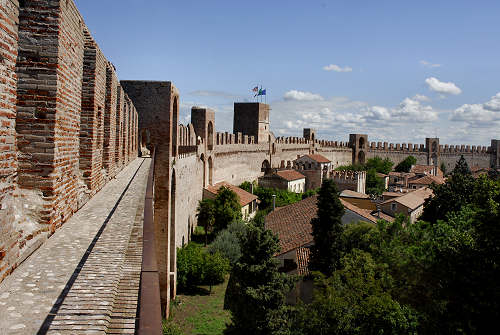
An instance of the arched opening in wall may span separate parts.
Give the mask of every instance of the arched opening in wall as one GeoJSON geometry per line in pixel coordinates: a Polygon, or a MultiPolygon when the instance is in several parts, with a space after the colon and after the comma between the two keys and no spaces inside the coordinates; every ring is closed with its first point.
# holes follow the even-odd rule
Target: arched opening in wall
{"type": "Polygon", "coordinates": [[[362,136],[360,139],[359,137],[359,149],[363,149],[365,144],[365,140],[362,136]]]}
{"type": "Polygon", "coordinates": [[[172,123],[172,153],[173,157],[177,157],[177,147],[178,127],[178,112],[179,114],[178,107],[178,98],[176,95],[174,98],[173,108],[172,123]]]}
{"type": "Polygon", "coordinates": [[[437,150],[437,142],[433,142],[432,145],[432,152],[436,152],[437,150]]]}
{"type": "Polygon", "coordinates": [[[175,288],[176,259],[175,230],[175,220],[176,198],[176,178],[175,169],[173,169],[172,172],[170,194],[170,236],[169,240],[170,250],[170,275],[169,273],[170,281],[170,297],[171,299],[175,298],[176,291],[175,288]]]}
{"type": "Polygon", "coordinates": [[[205,158],[204,154],[201,154],[200,159],[202,161],[203,167],[203,187],[206,187],[206,165],[205,158]]]}
{"type": "Polygon", "coordinates": [[[261,172],[267,173],[266,172],[271,169],[271,167],[269,162],[267,159],[263,161],[261,167],[261,172]]]}
{"type": "Polygon", "coordinates": [[[208,162],[209,181],[209,185],[213,185],[213,162],[212,157],[209,157],[208,162]]]}
{"type": "Polygon", "coordinates": [[[315,140],[315,134],[313,133],[311,137],[313,143],[315,140]]]}
{"type": "Polygon", "coordinates": [[[142,129],[140,133],[140,143],[139,154],[141,157],[148,156],[150,155],[150,151],[151,149],[149,148],[150,144],[150,133],[148,129],[142,129]]]}
{"type": "Polygon", "coordinates": [[[360,164],[364,164],[365,162],[365,155],[364,151],[360,151],[358,155],[358,163],[360,164]]]}
{"type": "Polygon", "coordinates": [[[214,133],[213,124],[210,120],[208,123],[207,130],[207,144],[208,150],[213,150],[214,140],[214,133]]]}

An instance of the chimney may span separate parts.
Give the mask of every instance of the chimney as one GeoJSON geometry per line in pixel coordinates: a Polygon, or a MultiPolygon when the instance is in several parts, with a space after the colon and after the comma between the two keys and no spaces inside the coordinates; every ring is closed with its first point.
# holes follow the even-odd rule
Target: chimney
{"type": "Polygon", "coordinates": [[[272,209],[274,212],[276,205],[276,196],[274,193],[272,196],[273,200],[272,201],[272,209]]]}

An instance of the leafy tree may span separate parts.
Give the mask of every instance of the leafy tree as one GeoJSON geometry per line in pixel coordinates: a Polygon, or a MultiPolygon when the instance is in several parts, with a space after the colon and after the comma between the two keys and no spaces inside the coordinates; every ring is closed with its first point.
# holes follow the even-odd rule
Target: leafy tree
{"type": "Polygon", "coordinates": [[[474,195],[474,179],[463,156],[457,162],[456,166],[444,184],[440,185],[433,184],[431,187],[435,195],[431,198],[427,199],[424,205],[424,211],[421,219],[433,223],[440,219],[444,221],[449,213],[458,211],[465,205],[471,202],[474,195]]]}
{"type": "Polygon", "coordinates": [[[319,188],[315,189],[312,189],[307,191],[303,193],[302,194],[302,200],[315,195],[319,192],[319,188]]]}
{"type": "Polygon", "coordinates": [[[250,224],[246,234],[241,236],[241,245],[242,255],[238,262],[233,266],[225,298],[225,306],[232,311],[232,330],[238,334],[288,334],[288,326],[287,309],[285,305],[285,297],[293,285],[293,280],[285,274],[278,271],[278,261],[273,257],[279,250],[278,238],[269,230],[250,224]]]}
{"type": "Polygon", "coordinates": [[[440,164],[440,168],[444,175],[445,173],[446,175],[447,169],[446,164],[443,162],[440,164]]]}
{"type": "Polygon", "coordinates": [[[196,215],[198,219],[198,225],[203,226],[205,231],[205,247],[208,242],[208,233],[212,230],[215,220],[215,202],[211,199],[206,199],[199,201],[196,215]]]}
{"type": "Polygon", "coordinates": [[[397,172],[410,172],[412,166],[416,164],[417,161],[415,157],[410,155],[410,156],[407,157],[402,161],[400,163],[396,165],[395,170],[397,172]]]}
{"type": "Polygon", "coordinates": [[[345,165],[341,165],[334,169],[337,171],[363,171],[367,168],[362,164],[355,163],[357,164],[345,165]]]}
{"type": "Polygon", "coordinates": [[[230,261],[231,265],[233,265],[238,261],[241,256],[241,248],[239,242],[240,236],[246,232],[247,227],[245,223],[240,221],[235,221],[228,226],[228,228],[220,232],[216,237],[214,241],[210,244],[209,249],[210,253],[214,254],[218,252],[230,261]]]}
{"type": "Polygon", "coordinates": [[[366,176],[366,193],[374,195],[381,195],[385,190],[385,185],[384,180],[376,175],[377,171],[373,168],[372,168],[367,171],[366,176]]]}
{"type": "Polygon", "coordinates": [[[326,275],[330,275],[340,266],[340,251],[341,235],[344,228],[341,219],[345,212],[344,207],[340,201],[337,188],[333,180],[327,179],[323,181],[319,194],[317,203],[318,207],[317,217],[313,218],[311,222],[312,228],[312,233],[314,240],[314,244],[311,249],[310,263],[309,264],[311,270],[319,271],[326,275]]]}
{"type": "Polygon", "coordinates": [[[306,306],[300,305],[294,314],[294,320],[292,324],[293,334],[377,334],[407,334],[416,333],[417,324],[415,314],[410,308],[403,306],[393,299],[389,292],[391,281],[384,268],[375,262],[369,253],[355,249],[354,251],[342,259],[342,269],[335,271],[330,278],[320,277],[316,280],[316,288],[313,303],[306,306]]]}
{"type": "Polygon", "coordinates": [[[224,186],[219,189],[216,197],[214,201],[215,230],[220,231],[226,228],[229,224],[242,218],[241,207],[238,195],[230,189],[224,186]]]}
{"type": "Polygon", "coordinates": [[[204,253],[203,276],[203,284],[210,286],[210,293],[213,286],[224,282],[226,274],[229,272],[230,267],[230,263],[228,259],[222,256],[219,252],[212,253],[204,253]]]}
{"type": "Polygon", "coordinates": [[[392,171],[393,162],[388,158],[382,159],[381,157],[377,156],[376,157],[368,159],[365,165],[366,169],[366,170],[375,169],[377,173],[389,174],[390,171],[392,171]]]}

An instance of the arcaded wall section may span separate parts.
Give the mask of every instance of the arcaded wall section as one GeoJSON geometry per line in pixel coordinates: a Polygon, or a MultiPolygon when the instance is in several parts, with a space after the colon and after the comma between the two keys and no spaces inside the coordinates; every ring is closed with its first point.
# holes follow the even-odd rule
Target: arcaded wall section
{"type": "Polygon", "coordinates": [[[80,165],[81,177],[86,187],[82,187],[79,191],[79,208],[94,194],[101,189],[104,183],[103,168],[103,159],[105,102],[106,98],[106,66],[107,61],[97,45],[85,28],[85,40],[82,93],[82,107],[80,125],[80,165]]]}
{"type": "MultiPolygon", "coordinates": [[[[85,24],[73,1],[39,0],[14,1],[0,0],[0,97],[0,281],[10,273],[94,194],[103,186],[106,180],[103,173],[104,147],[104,136],[111,140],[116,118],[116,104],[113,91],[109,93],[109,104],[106,103],[107,89],[113,82],[107,85],[107,61],[86,29],[85,24]],[[104,129],[106,107],[109,115],[107,136],[104,129]]],[[[138,133],[134,125],[129,125],[129,137],[138,133]]],[[[108,147],[107,156],[115,158],[114,148],[108,147]]],[[[133,147],[129,154],[129,161],[134,153],[133,147]]],[[[118,164],[123,167],[123,160],[118,160],[118,164]]]]}
{"type": "Polygon", "coordinates": [[[17,163],[15,123],[16,119],[16,100],[17,78],[15,69],[18,50],[18,34],[19,6],[18,1],[0,0],[0,7],[0,122],[0,282],[11,270],[11,264],[15,262],[19,254],[19,233],[15,230],[14,223],[15,210],[13,197],[17,181],[17,163]]]}

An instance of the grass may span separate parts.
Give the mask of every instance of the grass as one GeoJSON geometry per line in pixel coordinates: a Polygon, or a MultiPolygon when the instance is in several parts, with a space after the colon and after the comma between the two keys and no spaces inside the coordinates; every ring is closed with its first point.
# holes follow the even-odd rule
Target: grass
{"type": "Polygon", "coordinates": [[[225,282],[219,285],[212,287],[212,291],[210,294],[208,286],[200,286],[197,291],[183,294],[178,294],[176,299],[171,305],[171,316],[169,320],[165,322],[164,334],[175,335],[181,334],[214,335],[222,335],[227,326],[230,322],[230,312],[223,310],[224,300],[228,277],[225,282]],[[165,329],[173,329],[166,333],[165,329]]]}

